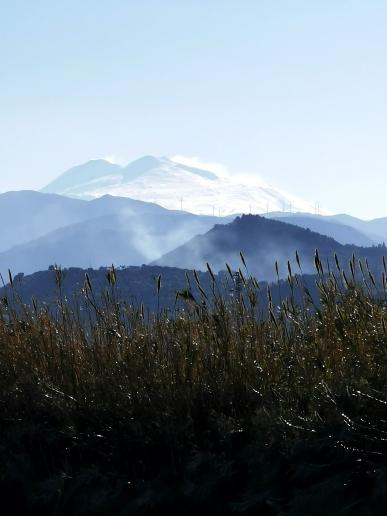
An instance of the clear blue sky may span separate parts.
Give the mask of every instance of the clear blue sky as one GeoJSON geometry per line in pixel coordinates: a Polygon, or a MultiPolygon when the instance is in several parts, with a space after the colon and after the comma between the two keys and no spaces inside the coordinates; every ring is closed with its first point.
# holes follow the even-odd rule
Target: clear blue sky
{"type": "Polygon", "coordinates": [[[0,191],[25,188],[39,188],[69,167],[92,158],[114,155],[127,162],[144,154],[197,156],[203,160],[221,162],[236,172],[256,172],[275,185],[312,200],[335,212],[346,212],[365,217],[387,216],[387,0],[120,0],[35,1],[0,0],[0,191]]]}

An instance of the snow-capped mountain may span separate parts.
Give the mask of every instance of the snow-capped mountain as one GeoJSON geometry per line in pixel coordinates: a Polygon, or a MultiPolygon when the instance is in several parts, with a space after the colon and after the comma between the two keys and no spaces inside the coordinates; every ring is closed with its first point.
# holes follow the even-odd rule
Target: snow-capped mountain
{"type": "Polygon", "coordinates": [[[144,156],[123,168],[104,160],[94,160],[70,169],[44,188],[42,192],[59,194],[82,199],[93,199],[107,194],[156,203],[168,209],[180,209],[197,214],[224,215],[235,213],[261,213],[288,209],[304,212],[314,212],[314,204],[273,188],[261,180],[235,176],[221,177],[210,171],[188,166],[165,157],[144,156]]]}

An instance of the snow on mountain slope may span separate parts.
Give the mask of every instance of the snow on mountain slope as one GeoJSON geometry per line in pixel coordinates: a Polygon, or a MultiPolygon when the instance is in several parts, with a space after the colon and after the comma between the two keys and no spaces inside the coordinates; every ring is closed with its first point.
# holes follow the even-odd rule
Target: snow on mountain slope
{"type": "Polygon", "coordinates": [[[106,181],[107,185],[121,180],[121,167],[102,159],[97,160],[92,160],[84,164],[73,167],[62,174],[56,179],[41,190],[42,193],[55,193],[74,197],[85,198],[84,191],[92,185],[101,186],[106,181]]]}
{"type": "Polygon", "coordinates": [[[273,188],[259,179],[234,176],[221,177],[209,171],[188,166],[164,157],[145,156],[122,168],[103,160],[95,160],[71,169],[49,184],[43,191],[84,199],[92,199],[108,194],[115,196],[128,197],[144,201],[154,202],[168,209],[181,209],[198,214],[225,215],[235,213],[261,213],[291,208],[303,212],[314,212],[314,204],[273,188]]]}

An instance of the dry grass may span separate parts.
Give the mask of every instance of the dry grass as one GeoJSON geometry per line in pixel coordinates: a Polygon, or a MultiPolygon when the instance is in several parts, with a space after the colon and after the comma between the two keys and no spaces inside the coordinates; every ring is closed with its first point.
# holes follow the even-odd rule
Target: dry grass
{"type": "MultiPolygon", "coordinates": [[[[285,508],[295,515],[301,501],[291,492],[273,484],[262,482],[262,465],[289,468],[290,461],[310,462],[312,458],[294,458],[294,445],[302,440],[305,449],[323,450],[322,464],[329,449],[338,465],[346,459],[365,463],[384,468],[386,462],[387,338],[387,308],[385,300],[385,274],[380,281],[353,260],[346,275],[338,263],[335,273],[325,274],[317,253],[315,259],[320,300],[315,306],[306,288],[301,303],[288,299],[273,307],[269,290],[266,317],[259,316],[257,282],[248,275],[247,267],[228,277],[234,294],[226,299],[209,266],[212,282],[212,298],[203,290],[201,299],[196,301],[188,288],[178,294],[187,306],[173,317],[160,313],[145,321],[143,307],[133,308],[116,301],[114,268],[108,274],[109,289],[101,302],[96,300],[91,282],[86,275],[84,293],[90,310],[82,316],[62,298],[60,269],[57,274],[58,300],[55,314],[48,309],[17,307],[17,295],[3,302],[0,314],[0,392],[2,437],[14,454],[1,465],[4,478],[17,468],[17,450],[30,458],[32,471],[19,473],[24,503],[35,504],[42,513],[69,514],[74,499],[78,500],[77,514],[122,514],[113,504],[114,495],[128,503],[124,513],[146,514],[191,504],[217,515],[230,512],[273,514],[285,508]],[[99,500],[94,509],[80,507],[74,485],[81,485],[85,467],[94,497],[101,483],[112,488],[111,501],[99,500]],[[178,485],[182,478],[189,485],[173,496],[165,485],[178,485]],[[247,475],[252,461],[259,470],[253,488],[247,475]],[[33,484],[28,474],[38,481],[32,492],[22,483],[33,484]],[[274,460],[266,457],[271,449],[279,451],[274,460]],[[151,482],[165,480],[158,492],[151,482]],[[229,490],[222,499],[216,485],[229,490]],[[197,484],[207,493],[198,495],[197,484]],[[272,494],[262,494],[271,484],[272,494]],[[114,489],[109,483],[113,474],[114,489]]],[[[302,291],[302,277],[294,275],[289,265],[289,285],[302,291]]],[[[156,288],[160,291],[163,279],[158,278],[156,288]]],[[[340,476],[340,487],[348,494],[340,476]]],[[[196,274],[190,281],[200,282],[196,274]]],[[[356,514],[354,505],[348,514],[356,514]]]]}

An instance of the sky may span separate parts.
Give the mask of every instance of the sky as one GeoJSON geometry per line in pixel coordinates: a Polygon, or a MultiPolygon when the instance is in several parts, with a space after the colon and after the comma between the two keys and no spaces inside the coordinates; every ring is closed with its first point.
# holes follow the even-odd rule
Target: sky
{"type": "Polygon", "coordinates": [[[160,156],[181,156],[222,165],[234,174],[256,174],[277,187],[314,202],[332,212],[344,212],[365,218],[387,216],[387,4],[386,0],[103,0],[30,1],[0,0],[0,192],[19,189],[39,189],[71,166],[96,158],[107,157],[120,163],[127,163],[145,154],[160,156]]]}

